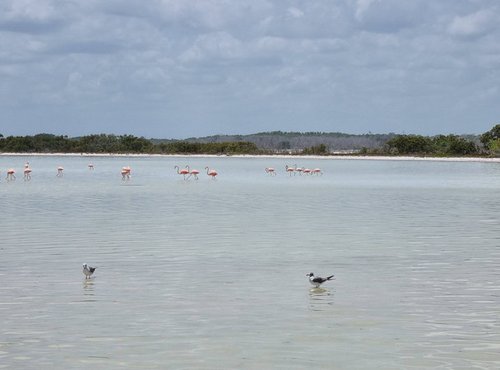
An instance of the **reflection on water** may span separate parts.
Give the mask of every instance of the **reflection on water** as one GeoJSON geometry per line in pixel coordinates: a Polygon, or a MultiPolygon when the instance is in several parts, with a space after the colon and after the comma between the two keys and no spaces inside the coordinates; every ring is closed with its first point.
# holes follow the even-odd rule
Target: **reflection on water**
{"type": "MultiPolygon", "coordinates": [[[[0,263],[0,367],[11,369],[167,369],[499,369],[500,328],[498,319],[500,303],[500,247],[497,227],[500,223],[500,167],[470,163],[348,161],[300,159],[298,166],[322,167],[324,176],[286,176],[283,159],[209,158],[92,158],[95,169],[89,174],[87,157],[29,157],[34,176],[28,181],[0,182],[2,205],[0,263]],[[172,169],[177,164],[218,169],[218,182],[201,175],[199,180],[185,181],[172,169]],[[308,271],[332,271],[338,279],[312,290],[304,273],[308,271]],[[107,267],[86,281],[81,270],[83,261],[107,267]],[[130,165],[134,170],[133,180],[121,182],[120,168],[130,165]],[[263,171],[267,166],[283,170],[271,178],[263,171]],[[64,178],[56,179],[53,169],[64,166],[64,178]]],[[[2,167],[22,167],[28,158],[3,156],[2,167]]]]}
{"type": "Polygon", "coordinates": [[[85,279],[83,283],[83,293],[86,298],[93,297],[94,297],[94,279],[92,278],[88,279],[85,279]]]}
{"type": "Polygon", "coordinates": [[[310,306],[311,310],[316,311],[323,311],[329,309],[329,306],[333,305],[334,301],[334,294],[329,291],[331,290],[324,288],[319,287],[317,288],[312,288],[309,290],[310,302],[310,306]]]}

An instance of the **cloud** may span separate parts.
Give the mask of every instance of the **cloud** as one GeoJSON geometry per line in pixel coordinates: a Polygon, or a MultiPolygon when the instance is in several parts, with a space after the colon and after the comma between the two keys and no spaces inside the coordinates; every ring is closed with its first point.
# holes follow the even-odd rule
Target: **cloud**
{"type": "Polygon", "coordinates": [[[305,1],[301,2],[294,2],[295,6],[288,6],[286,1],[283,6],[276,5],[270,13],[258,23],[258,30],[261,35],[291,38],[324,38],[345,36],[353,28],[351,23],[352,17],[350,7],[347,2],[318,1],[308,2],[305,1]]]}
{"type": "Polygon", "coordinates": [[[355,18],[361,28],[368,31],[387,33],[397,32],[403,29],[413,27],[422,22],[423,17],[426,12],[427,2],[419,0],[410,1],[392,0],[357,0],[355,11],[355,18]]]}
{"type": "Polygon", "coordinates": [[[4,0],[0,6],[0,30],[12,32],[35,34],[56,32],[64,28],[65,22],[52,0],[4,0]]]}
{"type": "Polygon", "coordinates": [[[468,37],[475,38],[486,34],[494,28],[498,23],[498,9],[482,9],[478,11],[464,16],[455,16],[451,23],[447,29],[448,33],[453,36],[469,38],[468,37]]]}
{"type": "Polygon", "coordinates": [[[96,40],[90,41],[80,41],[66,42],[56,46],[52,48],[48,51],[50,53],[67,55],[70,54],[112,54],[121,49],[121,47],[115,42],[111,42],[96,40]]]}
{"type": "MultiPolygon", "coordinates": [[[[498,17],[500,12],[495,0],[416,0],[412,1],[390,0],[253,0],[150,0],[142,2],[131,0],[97,0],[75,1],[41,0],[2,0],[0,6],[0,106],[14,127],[36,127],[37,121],[70,121],[84,109],[88,117],[108,117],[109,131],[134,117],[143,122],[155,122],[156,126],[140,125],[135,133],[148,136],[195,136],[210,132],[211,125],[237,132],[252,131],[259,121],[259,130],[272,129],[334,131],[395,131],[407,124],[406,132],[417,130],[456,126],[459,132],[466,131],[468,119],[488,125],[500,112],[493,101],[500,100],[498,71],[500,58],[498,17]],[[54,111],[65,111],[67,116],[56,116],[54,111]],[[456,114],[457,104],[463,110],[461,115],[456,114]]],[[[83,125],[71,127],[76,135],[83,125]]]]}
{"type": "Polygon", "coordinates": [[[0,21],[0,30],[14,32],[33,34],[49,33],[58,31],[64,26],[64,22],[59,20],[46,21],[34,20],[16,19],[18,20],[6,20],[0,21]]]}
{"type": "Polygon", "coordinates": [[[204,34],[196,38],[194,42],[185,52],[181,54],[179,59],[183,62],[201,62],[209,60],[215,60],[219,61],[225,59],[234,59],[242,56],[242,43],[230,34],[225,32],[213,32],[215,33],[204,34]]]}

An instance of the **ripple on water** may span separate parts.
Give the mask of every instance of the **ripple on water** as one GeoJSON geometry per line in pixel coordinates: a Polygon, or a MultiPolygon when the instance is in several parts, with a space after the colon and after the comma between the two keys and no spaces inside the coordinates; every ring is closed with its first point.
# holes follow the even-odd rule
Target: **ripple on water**
{"type": "MultiPolygon", "coordinates": [[[[0,184],[3,217],[1,222],[0,307],[0,367],[31,369],[104,368],[155,368],[212,369],[216,368],[351,369],[499,369],[500,255],[497,230],[491,226],[499,223],[500,203],[491,201],[500,195],[493,184],[499,173],[480,166],[423,162],[396,164],[388,162],[322,160],[323,177],[265,176],[263,167],[285,168],[282,159],[194,158],[97,158],[90,177],[86,158],[58,158],[34,157],[30,159],[36,175],[27,187],[22,182],[0,184]],[[216,167],[221,175],[216,182],[202,177],[197,182],[180,180],[172,169],[181,162],[199,168],[216,167]],[[338,280],[312,290],[304,274],[311,271],[333,272],[338,280]],[[83,261],[99,267],[93,279],[85,280],[81,270],[83,261]],[[126,164],[134,168],[134,178],[124,184],[118,170],[126,164]],[[56,165],[65,165],[65,178],[55,179],[56,165]],[[171,169],[158,176],[157,168],[171,169]]],[[[297,158],[299,165],[316,167],[318,160],[297,158]]],[[[3,157],[1,161],[16,162],[14,157],[3,157]]]]}

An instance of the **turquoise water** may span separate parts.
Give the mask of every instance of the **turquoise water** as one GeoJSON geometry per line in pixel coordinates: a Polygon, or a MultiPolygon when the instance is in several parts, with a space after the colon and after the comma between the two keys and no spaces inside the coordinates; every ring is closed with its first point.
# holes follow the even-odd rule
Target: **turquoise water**
{"type": "Polygon", "coordinates": [[[0,368],[19,369],[333,369],[500,369],[500,163],[424,162],[263,158],[0,157],[1,182],[0,267],[0,368]],[[324,176],[287,176],[284,165],[322,168],[324,176]],[[312,271],[318,275],[335,274],[335,280],[325,284],[322,289],[312,289],[304,275],[312,271]],[[199,180],[184,181],[172,167],[189,165],[200,170],[199,180]],[[80,269],[83,262],[98,268],[93,278],[86,281],[80,269]],[[22,181],[22,167],[28,159],[33,170],[31,181],[22,181]],[[128,164],[132,169],[132,179],[123,182],[119,170],[128,164]],[[17,181],[5,181],[7,167],[17,169],[17,181]],[[206,165],[220,173],[214,182],[203,172],[206,165]],[[263,171],[270,165],[279,172],[274,178],[263,171]],[[64,166],[64,177],[56,177],[57,166],[64,166]],[[86,168],[89,161],[95,165],[94,172],[86,168]]]}

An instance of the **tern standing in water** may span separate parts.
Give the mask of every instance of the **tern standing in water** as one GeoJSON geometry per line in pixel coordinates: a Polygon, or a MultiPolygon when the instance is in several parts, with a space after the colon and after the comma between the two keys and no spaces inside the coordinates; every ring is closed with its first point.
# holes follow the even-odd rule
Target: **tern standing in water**
{"type": "Polygon", "coordinates": [[[310,273],[305,276],[309,277],[309,282],[317,288],[321,286],[320,285],[327,281],[331,280],[334,276],[334,275],[329,276],[325,278],[321,277],[315,277],[313,272],[310,273]]]}

